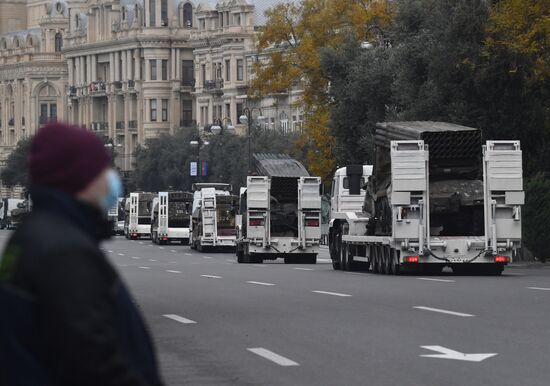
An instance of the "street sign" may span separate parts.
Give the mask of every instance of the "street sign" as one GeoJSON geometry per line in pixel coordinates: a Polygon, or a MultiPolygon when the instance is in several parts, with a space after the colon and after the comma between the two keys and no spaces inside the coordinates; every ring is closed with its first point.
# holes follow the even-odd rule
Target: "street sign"
{"type": "Polygon", "coordinates": [[[457,351],[440,346],[421,346],[422,348],[440,353],[441,354],[437,354],[419,355],[422,357],[435,358],[456,360],[474,362],[480,362],[484,360],[497,355],[497,353],[490,353],[468,354],[462,353],[457,351]]]}
{"type": "Polygon", "coordinates": [[[195,161],[191,162],[190,163],[190,176],[197,176],[197,162],[193,162],[195,161]]]}

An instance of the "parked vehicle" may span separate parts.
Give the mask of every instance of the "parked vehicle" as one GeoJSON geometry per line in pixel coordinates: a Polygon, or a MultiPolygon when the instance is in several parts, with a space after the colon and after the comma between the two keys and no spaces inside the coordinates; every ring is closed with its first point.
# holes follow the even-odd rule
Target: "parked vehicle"
{"type": "Polygon", "coordinates": [[[264,176],[247,176],[247,188],[241,190],[236,255],[239,263],[261,263],[264,259],[274,260],[278,258],[284,258],[285,263],[315,263],[319,251],[321,235],[321,208],[320,177],[310,177],[306,169],[297,161],[285,155],[277,154],[254,154],[257,172],[264,176]]]}
{"type": "Polygon", "coordinates": [[[127,205],[128,210],[127,214],[128,218],[128,228],[126,237],[131,239],[146,238],[150,238],[151,234],[151,218],[152,202],[156,195],[155,193],[145,192],[135,192],[130,194],[129,201],[127,205]]]}
{"type": "Polygon", "coordinates": [[[153,205],[151,228],[151,238],[153,243],[160,244],[170,243],[175,241],[184,244],[189,244],[190,223],[193,199],[193,194],[188,192],[159,192],[158,196],[153,201],[153,205]]]}
{"type": "Polygon", "coordinates": [[[519,141],[488,141],[482,148],[480,130],[442,122],[390,122],[377,124],[376,139],[377,148],[375,165],[352,165],[336,170],[333,182],[331,218],[329,232],[329,248],[334,269],[351,270],[359,268],[362,263],[374,273],[396,274],[409,269],[438,274],[445,266],[449,266],[457,273],[478,273],[500,275],[521,243],[521,207],[524,202],[522,171],[522,155],[519,141]]]}
{"type": "Polygon", "coordinates": [[[190,239],[189,241],[191,248],[196,249],[202,252],[208,249],[229,249],[234,250],[235,246],[236,233],[235,226],[235,217],[238,210],[238,197],[230,193],[233,187],[229,184],[213,183],[198,183],[193,185],[194,192],[192,217],[190,225],[190,239]]]}

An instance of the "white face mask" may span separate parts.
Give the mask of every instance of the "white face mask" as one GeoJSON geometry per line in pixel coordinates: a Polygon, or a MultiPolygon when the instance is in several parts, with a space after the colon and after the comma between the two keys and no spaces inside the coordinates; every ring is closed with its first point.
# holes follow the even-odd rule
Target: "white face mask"
{"type": "Polygon", "coordinates": [[[116,171],[111,169],[107,174],[108,182],[108,189],[106,194],[101,199],[100,204],[103,210],[106,211],[115,206],[119,197],[122,195],[123,191],[122,183],[120,177],[116,171]]]}

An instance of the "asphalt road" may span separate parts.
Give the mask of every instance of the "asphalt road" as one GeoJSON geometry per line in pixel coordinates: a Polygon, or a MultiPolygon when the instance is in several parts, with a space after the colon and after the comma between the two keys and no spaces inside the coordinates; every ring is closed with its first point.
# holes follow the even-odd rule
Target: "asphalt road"
{"type": "Polygon", "coordinates": [[[128,283],[153,332],[164,377],[168,385],[526,385],[550,385],[550,267],[508,267],[502,277],[436,276],[389,276],[333,271],[325,249],[317,265],[286,265],[279,262],[256,265],[237,265],[234,255],[225,253],[199,253],[181,245],[154,246],[149,240],[135,241],[118,238],[103,245],[106,253],[128,283]],[[493,354],[497,355],[473,356],[462,354],[493,354]],[[421,356],[438,354],[446,358],[421,356]]]}

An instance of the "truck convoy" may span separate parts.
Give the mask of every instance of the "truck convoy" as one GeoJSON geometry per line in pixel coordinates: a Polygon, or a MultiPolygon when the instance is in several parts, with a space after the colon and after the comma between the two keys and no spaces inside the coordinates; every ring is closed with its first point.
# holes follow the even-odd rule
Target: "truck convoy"
{"type": "Polygon", "coordinates": [[[189,243],[192,249],[196,249],[201,252],[211,248],[224,249],[234,249],[236,236],[235,223],[235,218],[238,207],[238,197],[234,195],[230,194],[232,188],[231,184],[215,183],[197,183],[192,185],[193,197],[192,216],[190,226],[190,238],[189,243]]]}
{"type": "Polygon", "coordinates": [[[320,178],[310,176],[302,164],[285,154],[255,154],[254,158],[257,176],[247,176],[247,188],[241,190],[236,249],[238,263],[261,263],[265,259],[274,260],[278,258],[284,258],[285,263],[315,263],[319,249],[321,234],[321,211],[320,178]]]}
{"type": "Polygon", "coordinates": [[[158,244],[164,244],[176,241],[182,244],[188,244],[190,232],[190,223],[193,199],[193,194],[188,192],[159,192],[157,197],[155,197],[152,204],[151,233],[152,242],[158,244]]]}
{"type": "Polygon", "coordinates": [[[488,141],[482,147],[480,130],[458,125],[440,122],[387,122],[377,124],[375,138],[376,152],[374,165],[351,165],[337,170],[334,176],[329,231],[329,248],[334,269],[355,270],[362,264],[374,273],[395,274],[411,269],[437,274],[447,265],[456,273],[501,274],[505,265],[511,262],[514,253],[521,243],[521,207],[524,202],[522,174],[522,154],[519,141],[488,141]]]}
{"type": "Polygon", "coordinates": [[[127,227],[125,225],[126,238],[132,239],[145,238],[149,238],[151,235],[151,206],[153,199],[156,195],[155,193],[143,192],[131,193],[127,200],[126,205],[127,227]]]}

